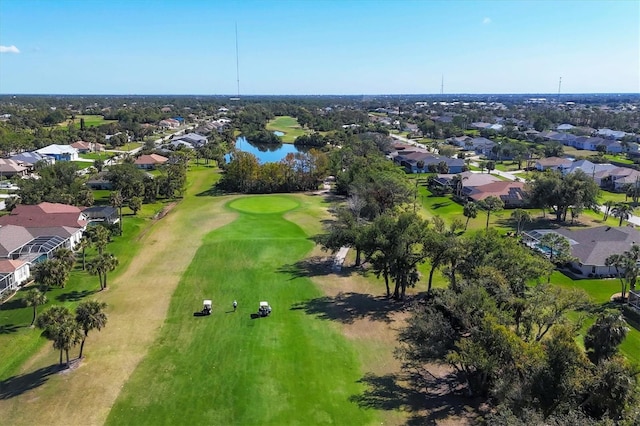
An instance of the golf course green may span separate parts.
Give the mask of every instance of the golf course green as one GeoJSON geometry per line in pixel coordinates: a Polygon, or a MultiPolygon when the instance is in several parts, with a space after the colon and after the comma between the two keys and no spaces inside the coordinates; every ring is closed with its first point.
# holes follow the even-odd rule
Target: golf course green
{"type": "Polygon", "coordinates": [[[196,424],[219,425],[276,424],[280,425],[335,424],[373,424],[376,414],[358,406],[349,398],[363,391],[362,385],[356,382],[363,376],[356,352],[335,324],[294,308],[322,295],[309,278],[292,273],[292,265],[303,258],[314,246],[308,231],[284,217],[295,210],[295,217],[304,216],[304,208],[294,196],[242,196],[228,203],[226,208],[239,214],[234,221],[208,234],[184,274],[172,298],[166,320],[157,339],[122,390],[108,416],[106,424],[196,424]],[[254,318],[261,300],[268,301],[274,310],[270,317],[254,318]],[[213,299],[213,313],[209,316],[194,316],[202,307],[203,299],[213,299]],[[235,313],[231,305],[235,299],[239,304],[235,313]]]}

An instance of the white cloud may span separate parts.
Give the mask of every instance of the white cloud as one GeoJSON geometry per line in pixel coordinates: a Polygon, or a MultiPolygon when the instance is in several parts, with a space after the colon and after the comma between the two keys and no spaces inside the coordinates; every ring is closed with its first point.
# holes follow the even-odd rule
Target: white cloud
{"type": "Polygon", "coordinates": [[[489,17],[485,17],[481,23],[486,25],[491,23],[491,19],[489,17]]]}
{"type": "Polygon", "coordinates": [[[19,49],[14,45],[8,46],[4,46],[0,45],[0,53],[20,53],[19,49]]]}

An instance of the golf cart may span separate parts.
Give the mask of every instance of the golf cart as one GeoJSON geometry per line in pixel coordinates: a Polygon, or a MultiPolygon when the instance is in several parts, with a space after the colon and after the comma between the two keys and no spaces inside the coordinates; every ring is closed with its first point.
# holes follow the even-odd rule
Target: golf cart
{"type": "Polygon", "coordinates": [[[210,315],[212,310],[212,301],[210,300],[204,300],[203,303],[203,307],[202,312],[201,310],[202,315],[210,315]]]}
{"type": "Polygon", "coordinates": [[[259,303],[258,316],[261,317],[265,317],[270,315],[271,311],[272,310],[270,305],[266,301],[262,301],[259,303]]]}

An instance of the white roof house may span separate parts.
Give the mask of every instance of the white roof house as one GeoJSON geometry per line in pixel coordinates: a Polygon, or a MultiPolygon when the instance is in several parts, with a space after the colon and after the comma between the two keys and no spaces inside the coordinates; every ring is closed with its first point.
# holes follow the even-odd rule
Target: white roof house
{"type": "Polygon", "coordinates": [[[78,159],[78,150],[68,145],[63,145],[53,144],[46,147],[34,151],[39,154],[54,158],[57,161],[73,161],[78,159]]]}

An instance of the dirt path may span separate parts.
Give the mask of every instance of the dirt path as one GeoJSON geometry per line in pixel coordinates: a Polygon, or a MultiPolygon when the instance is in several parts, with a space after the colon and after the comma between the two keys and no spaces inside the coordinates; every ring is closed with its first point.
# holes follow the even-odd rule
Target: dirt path
{"type": "MultiPolygon", "coordinates": [[[[47,375],[47,368],[58,361],[58,353],[48,344],[23,366],[21,373],[29,375],[38,386],[12,398],[0,400],[0,423],[9,425],[98,425],[104,423],[111,407],[128,378],[153,343],[164,321],[171,297],[181,277],[201,243],[202,237],[212,230],[233,221],[235,215],[224,210],[222,206],[229,198],[203,198],[187,206],[179,205],[158,221],[141,239],[144,246],[130,266],[118,279],[112,282],[108,291],[98,294],[96,298],[108,303],[109,324],[101,332],[92,332],[89,336],[85,350],[86,358],[72,374],[59,374],[47,375]],[[175,256],[175,246],[180,246],[179,256],[175,256]],[[46,381],[45,387],[39,385],[46,381]]],[[[193,189],[201,190],[195,181],[193,189]]]]}

